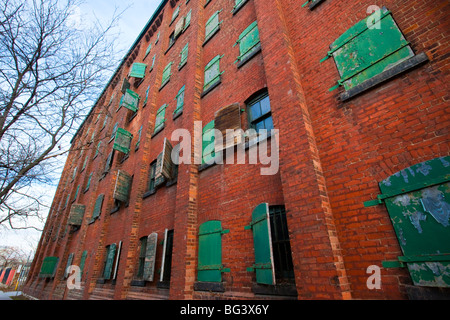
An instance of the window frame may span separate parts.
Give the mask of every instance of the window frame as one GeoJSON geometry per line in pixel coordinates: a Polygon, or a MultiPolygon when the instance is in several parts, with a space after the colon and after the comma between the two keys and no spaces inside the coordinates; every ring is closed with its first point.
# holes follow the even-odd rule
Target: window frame
{"type": "Polygon", "coordinates": [[[214,12],[211,16],[207,21],[205,25],[205,39],[203,43],[204,46],[220,29],[220,26],[223,22],[223,20],[221,21],[220,22],[219,15],[222,10],[222,9],[214,12]],[[216,24],[209,30],[208,26],[213,23],[216,24]]]}
{"type": "MultiPolygon", "coordinates": [[[[266,91],[261,93],[257,96],[248,102],[247,101],[246,105],[248,120],[249,127],[254,129],[258,131],[256,128],[256,124],[264,121],[270,117],[272,117],[272,111],[270,107],[270,111],[257,117],[253,119],[252,114],[251,107],[258,103],[259,103],[266,98],[269,98],[269,107],[270,105],[270,98],[269,93],[266,91]]],[[[273,123],[273,117],[272,119],[272,125],[273,123]]],[[[271,128],[272,129],[275,127],[271,128]]]]}

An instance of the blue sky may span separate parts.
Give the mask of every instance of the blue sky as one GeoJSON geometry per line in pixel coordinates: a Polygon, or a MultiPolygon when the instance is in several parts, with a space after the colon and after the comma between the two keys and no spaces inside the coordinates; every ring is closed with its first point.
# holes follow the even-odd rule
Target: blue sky
{"type": "MultiPolygon", "coordinates": [[[[114,14],[116,8],[118,12],[123,12],[114,31],[118,36],[117,50],[120,51],[118,58],[121,59],[128,50],[142,30],[162,0],[136,0],[132,1],[106,0],[85,0],[85,2],[75,10],[76,16],[73,18],[75,23],[79,23],[88,24],[95,19],[105,22],[110,21],[114,14]]],[[[28,230],[6,230],[2,228],[0,231],[0,246],[16,246],[28,252],[37,248],[41,233],[32,229],[28,230]]],[[[50,203],[56,189],[48,189],[44,191],[48,195],[50,203]]]]}

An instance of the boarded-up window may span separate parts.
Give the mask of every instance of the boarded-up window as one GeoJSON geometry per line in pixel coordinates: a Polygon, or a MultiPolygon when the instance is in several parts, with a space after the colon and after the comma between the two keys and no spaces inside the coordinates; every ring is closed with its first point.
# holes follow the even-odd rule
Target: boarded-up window
{"type": "Polygon", "coordinates": [[[85,212],[85,205],[79,204],[72,204],[69,216],[68,223],[69,225],[76,226],[81,226],[85,212]]]}
{"type": "Polygon", "coordinates": [[[116,134],[114,142],[113,149],[123,153],[128,154],[130,150],[131,143],[133,136],[132,134],[124,129],[120,128],[118,128],[116,134]]]}
{"type": "Polygon", "coordinates": [[[250,56],[255,52],[260,49],[260,44],[259,33],[256,20],[246,28],[240,35],[235,45],[239,44],[240,54],[236,62],[245,60],[246,58],[250,56]]]}
{"type": "Polygon", "coordinates": [[[155,179],[159,179],[162,175],[165,178],[170,179],[172,178],[172,174],[173,164],[171,157],[172,150],[172,146],[170,142],[167,138],[165,138],[162,152],[158,155],[156,164],[155,173],[155,179]]]}
{"type": "Polygon", "coordinates": [[[214,127],[214,120],[210,122],[203,128],[202,137],[202,164],[211,164],[214,162],[215,154],[215,149],[214,142],[215,144],[214,127]]]}
{"type": "Polygon", "coordinates": [[[205,31],[205,42],[211,38],[214,34],[220,27],[221,22],[219,22],[219,14],[222,10],[218,11],[216,11],[208,20],[206,24],[205,31]]]}
{"type": "Polygon", "coordinates": [[[215,129],[220,131],[224,139],[224,146],[215,145],[216,150],[217,150],[233,146],[243,141],[243,138],[239,131],[235,131],[240,134],[236,135],[227,134],[227,130],[236,130],[241,129],[241,113],[240,104],[236,103],[225,107],[216,112],[215,117],[215,129]]]}
{"type": "Polygon", "coordinates": [[[203,282],[222,282],[222,272],[227,272],[231,271],[222,265],[222,234],[229,232],[229,230],[222,230],[221,221],[213,220],[212,221],[208,221],[200,225],[199,229],[198,260],[198,269],[197,280],[203,282]]]}
{"type": "Polygon", "coordinates": [[[138,106],[140,98],[138,94],[135,92],[129,89],[127,89],[121,101],[121,106],[122,106],[134,112],[135,112],[138,110],[138,106]]]}
{"type": "Polygon", "coordinates": [[[45,257],[43,261],[39,275],[40,278],[53,278],[55,274],[57,266],[59,259],[58,257],[45,257]]]}
{"type": "Polygon", "coordinates": [[[155,133],[161,130],[164,126],[165,120],[166,122],[165,116],[165,112],[167,105],[168,104],[165,104],[161,106],[157,111],[155,122],[155,126],[154,133],[155,133]]]}
{"type": "Polygon", "coordinates": [[[120,201],[124,203],[127,203],[129,198],[132,182],[132,176],[123,170],[118,170],[115,187],[114,189],[113,196],[114,199],[120,201]]]}
{"type": "Polygon", "coordinates": [[[147,281],[153,281],[154,277],[155,267],[156,256],[157,242],[158,237],[157,233],[152,233],[147,237],[146,248],[144,267],[143,274],[143,278],[147,281]]]}
{"type": "Polygon", "coordinates": [[[130,71],[129,76],[132,77],[141,78],[141,79],[145,77],[145,72],[147,65],[143,63],[133,63],[132,67],[130,71]]]}
{"type": "Polygon", "coordinates": [[[218,55],[215,57],[206,65],[204,75],[204,85],[203,90],[205,91],[207,90],[218,82],[220,81],[220,77],[223,73],[224,72],[220,72],[220,59],[224,56],[218,55]]]}
{"type": "Polygon", "coordinates": [[[179,69],[186,64],[188,56],[188,48],[189,44],[187,43],[183,48],[180,54],[180,62],[178,67],[179,69]]]}
{"type": "Polygon", "coordinates": [[[95,203],[93,212],[92,216],[92,220],[93,220],[99,217],[101,213],[104,198],[104,194],[100,194],[97,198],[95,203]]]}

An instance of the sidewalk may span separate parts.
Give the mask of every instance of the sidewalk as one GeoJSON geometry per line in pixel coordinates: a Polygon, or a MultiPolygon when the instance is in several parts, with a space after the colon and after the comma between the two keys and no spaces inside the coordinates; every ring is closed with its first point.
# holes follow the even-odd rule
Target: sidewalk
{"type": "Polygon", "coordinates": [[[0,291],[0,300],[12,300],[11,297],[12,296],[19,296],[23,293],[21,291],[17,291],[5,292],[0,291]]]}

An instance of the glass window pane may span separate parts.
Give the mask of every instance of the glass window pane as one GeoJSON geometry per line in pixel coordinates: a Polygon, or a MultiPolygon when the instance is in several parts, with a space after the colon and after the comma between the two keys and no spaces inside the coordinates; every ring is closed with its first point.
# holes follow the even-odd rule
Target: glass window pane
{"type": "Polygon", "coordinates": [[[251,114],[251,118],[252,120],[257,118],[261,116],[261,111],[259,102],[256,103],[250,107],[251,114]]]}
{"type": "Polygon", "coordinates": [[[272,118],[271,116],[269,117],[264,120],[265,128],[268,130],[270,130],[274,128],[272,118]]]}
{"type": "Polygon", "coordinates": [[[264,129],[264,122],[262,121],[260,122],[255,123],[256,130],[259,131],[260,129],[264,129]]]}
{"type": "Polygon", "coordinates": [[[261,106],[262,114],[265,114],[271,111],[270,107],[270,103],[269,96],[266,96],[265,98],[260,101],[261,106]]]}

